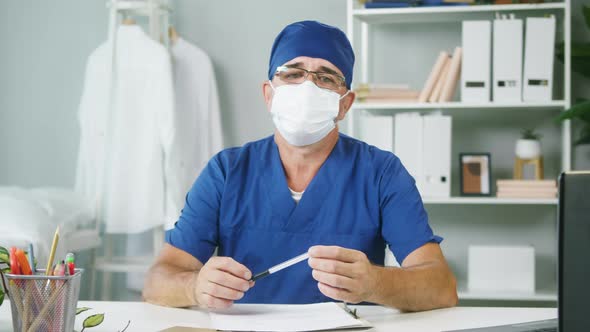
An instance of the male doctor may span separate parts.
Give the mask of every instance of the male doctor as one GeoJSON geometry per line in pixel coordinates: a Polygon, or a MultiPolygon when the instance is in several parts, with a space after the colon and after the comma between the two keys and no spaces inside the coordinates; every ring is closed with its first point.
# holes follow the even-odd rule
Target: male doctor
{"type": "Polygon", "coordinates": [[[235,303],[309,303],[329,301],[369,302],[411,311],[453,306],[457,303],[456,282],[439,247],[441,238],[433,234],[414,180],[396,156],[339,133],[337,123],[344,118],[356,97],[351,88],[354,59],[353,50],[345,34],[337,28],[313,21],[304,21],[288,25],[277,37],[272,47],[267,81],[261,86],[264,98],[276,128],[274,135],[239,147],[224,150],[211,159],[188,193],[185,206],[175,227],[166,233],[166,244],[147,276],[143,295],[146,301],[169,306],[199,306],[207,308],[226,308],[235,303]],[[254,282],[249,281],[254,274],[306,252],[310,259],[254,282]],[[386,244],[392,251],[402,267],[383,267],[386,244]],[[217,256],[211,257],[217,247],[217,256]]]}

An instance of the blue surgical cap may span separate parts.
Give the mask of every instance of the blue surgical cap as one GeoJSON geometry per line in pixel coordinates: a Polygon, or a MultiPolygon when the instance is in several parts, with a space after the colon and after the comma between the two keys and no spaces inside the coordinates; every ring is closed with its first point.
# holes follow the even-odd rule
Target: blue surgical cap
{"type": "Polygon", "coordinates": [[[269,61],[268,78],[272,79],[278,67],[297,57],[302,56],[317,58],[321,58],[330,62],[338,68],[343,74],[345,78],[347,88],[350,89],[353,73],[353,68],[355,57],[352,47],[346,35],[338,28],[315,21],[302,21],[290,24],[283,29],[276,38],[273,44],[269,61]]]}

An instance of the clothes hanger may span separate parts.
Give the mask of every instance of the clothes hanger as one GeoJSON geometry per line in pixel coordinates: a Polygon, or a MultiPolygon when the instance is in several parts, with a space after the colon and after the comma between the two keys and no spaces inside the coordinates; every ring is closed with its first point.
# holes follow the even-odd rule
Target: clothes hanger
{"type": "Polygon", "coordinates": [[[131,17],[126,13],[122,14],[124,15],[122,20],[121,23],[123,25],[135,25],[136,23],[135,19],[134,19],[131,17]]]}
{"type": "Polygon", "coordinates": [[[179,37],[178,33],[174,26],[170,25],[168,29],[168,33],[170,42],[174,45],[177,41],[179,37]]]}

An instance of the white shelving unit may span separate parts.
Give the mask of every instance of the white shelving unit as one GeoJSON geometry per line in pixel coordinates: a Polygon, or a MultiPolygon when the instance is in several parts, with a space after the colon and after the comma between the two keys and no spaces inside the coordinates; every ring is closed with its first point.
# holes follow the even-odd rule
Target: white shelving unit
{"type": "Polygon", "coordinates": [[[524,198],[507,198],[485,197],[451,197],[449,198],[424,198],[423,200],[424,204],[428,204],[433,205],[437,204],[476,205],[558,205],[558,199],[546,199],[524,198]]]}
{"type": "Polygon", "coordinates": [[[474,292],[459,288],[458,294],[459,298],[465,300],[484,300],[499,301],[497,300],[506,301],[542,301],[544,302],[557,301],[557,290],[539,290],[534,293],[508,293],[496,292],[492,293],[484,292],[474,292]]]}
{"type": "MultiPolygon", "coordinates": [[[[464,20],[493,19],[496,12],[515,13],[525,16],[551,14],[555,15],[562,28],[556,38],[565,42],[565,59],[563,74],[562,98],[546,102],[500,103],[496,102],[480,103],[465,103],[458,101],[443,103],[376,103],[356,102],[348,114],[347,133],[354,137],[357,133],[357,116],[360,111],[374,111],[395,113],[404,112],[425,112],[442,110],[450,114],[463,114],[470,111],[491,112],[502,111],[504,117],[511,112],[528,112],[532,114],[550,111],[560,112],[571,107],[570,88],[571,66],[570,62],[571,46],[571,17],[570,0],[548,3],[534,4],[484,5],[442,7],[421,7],[366,9],[361,7],[356,0],[347,0],[347,34],[360,59],[360,71],[356,74],[355,81],[359,83],[371,82],[369,61],[372,49],[370,35],[372,25],[393,24],[404,25],[404,29],[412,29],[414,23],[445,22],[454,22],[458,24],[464,20]]],[[[558,199],[505,199],[493,197],[450,197],[448,198],[425,198],[424,202],[427,206],[438,205],[466,205],[498,206],[514,205],[535,207],[547,206],[551,208],[557,206],[558,199]]],[[[557,301],[556,289],[539,289],[533,294],[505,293],[482,293],[470,292],[463,286],[466,280],[459,280],[459,297],[463,300],[543,301],[557,301]]],[[[561,130],[561,170],[571,169],[571,128],[569,122],[563,122],[561,130]]]]}
{"type": "Polygon", "coordinates": [[[556,2],[552,3],[528,4],[488,5],[458,6],[411,7],[405,8],[384,8],[374,9],[352,8],[352,16],[360,21],[373,24],[390,23],[440,22],[462,20],[467,17],[470,19],[478,19],[488,17],[490,12],[497,12],[542,11],[545,13],[562,13],[569,5],[565,2],[556,2]]]}
{"type": "Polygon", "coordinates": [[[496,102],[484,103],[470,103],[456,102],[434,103],[377,103],[355,102],[352,107],[352,110],[372,110],[381,109],[395,111],[418,111],[437,110],[448,110],[473,109],[514,110],[512,109],[527,110],[543,110],[550,109],[561,110],[566,107],[566,101],[562,100],[554,100],[549,102],[503,103],[496,102]]]}

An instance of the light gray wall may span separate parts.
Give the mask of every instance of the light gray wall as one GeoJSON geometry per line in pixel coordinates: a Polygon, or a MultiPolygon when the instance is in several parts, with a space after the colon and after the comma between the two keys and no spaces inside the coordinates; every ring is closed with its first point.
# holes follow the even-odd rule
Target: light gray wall
{"type": "Polygon", "coordinates": [[[74,0],[54,1],[9,0],[0,2],[0,175],[0,185],[19,185],[28,186],[51,185],[73,185],[79,134],[76,116],[86,59],[89,54],[107,35],[107,15],[104,1],[78,1],[74,0]]]}
{"type": "Polygon", "coordinates": [[[222,120],[225,131],[224,138],[227,146],[240,145],[272,133],[273,126],[263,101],[261,83],[267,79],[268,63],[271,46],[276,36],[285,25],[292,22],[309,19],[318,20],[345,29],[346,19],[345,0],[306,0],[302,1],[274,0],[241,1],[229,0],[203,1],[175,0],[174,22],[182,36],[204,49],[212,58],[220,88],[220,104],[223,111],[222,120]]]}

